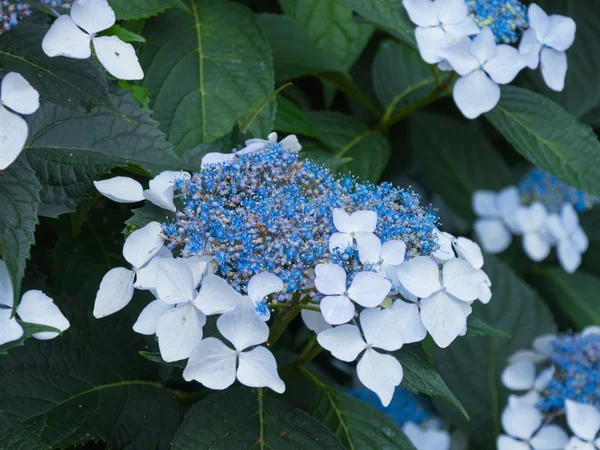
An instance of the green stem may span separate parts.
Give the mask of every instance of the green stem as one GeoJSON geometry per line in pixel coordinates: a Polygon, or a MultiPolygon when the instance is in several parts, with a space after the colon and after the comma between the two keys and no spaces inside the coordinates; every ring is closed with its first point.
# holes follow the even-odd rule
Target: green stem
{"type": "Polygon", "coordinates": [[[297,365],[297,370],[317,387],[325,389],[326,385],[320,380],[311,372],[305,367],[301,365],[297,365]]]}
{"type": "MultiPolygon", "coordinates": [[[[297,362],[298,365],[305,365],[312,361],[315,357],[319,355],[323,349],[318,343],[312,347],[305,355],[302,354],[298,357],[297,362]]],[[[316,341],[316,337],[315,335],[315,339],[316,341]]]]}
{"type": "Polygon", "coordinates": [[[259,413],[260,433],[259,437],[260,449],[263,450],[264,448],[264,427],[263,404],[263,397],[264,393],[262,388],[258,388],[258,393],[259,413]]]}
{"type": "MultiPolygon", "coordinates": [[[[292,309],[292,306],[288,303],[279,303],[275,304],[270,304],[269,307],[273,309],[288,310],[292,309]]],[[[301,303],[297,305],[301,309],[319,312],[321,311],[319,307],[315,306],[308,305],[301,303]]]]}
{"type": "Polygon", "coordinates": [[[303,306],[307,306],[301,303],[299,294],[295,294],[291,301],[288,309],[282,314],[278,314],[270,330],[269,337],[267,344],[269,346],[273,346],[287,328],[289,324],[300,312],[303,306]]]}

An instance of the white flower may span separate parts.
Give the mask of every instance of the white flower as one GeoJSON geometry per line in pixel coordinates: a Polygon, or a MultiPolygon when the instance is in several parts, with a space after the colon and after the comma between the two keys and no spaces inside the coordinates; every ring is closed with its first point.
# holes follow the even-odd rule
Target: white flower
{"type": "Polygon", "coordinates": [[[94,185],[101,194],[114,201],[120,203],[134,203],[146,200],[161,208],[175,212],[174,198],[175,182],[179,180],[187,180],[191,178],[190,174],[186,172],[168,171],[163,171],[149,182],[149,189],[145,190],[139,182],[131,178],[122,176],[100,181],[94,181],[94,185]]]}
{"type": "Polygon", "coordinates": [[[9,72],[4,77],[1,84],[0,101],[0,170],[4,170],[17,159],[23,148],[27,139],[28,133],[28,126],[26,121],[16,114],[6,108],[9,108],[17,113],[24,114],[33,114],[39,109],[39,94],[20,74],[13,72],[9,72]]]}
{"type": "Polygon", "coordinates": [[[527,58],[527,64],[530,69],[536,69],[541,62],[542,75],[548,87],[556,91],[563,91],[568,66],[566,52],[572,45],[575,39],[576,25],[572,18],[559,15],[548,16],[537,4],[530,4],[528,11],[530,27],[523,35],[519,48],[520,53],[527,58]]]}
{"type": "Polygon", "coordinates": [[[112,269],[104,276],[96,297],[93,314],[97,318],[101,318],[119,311],[129,304],[133,296],[134,286],[134,279],[141,274],[147,264],[163,247],[163,240],[161,236],[162,228],[160,223],[152,222],[144,227],[131,233],[126,239],[123,249],[123,256],[132,266],[131,270],[121,267],[112,269]]]}
{"type": "Polygon", "coordinates": [[[459,259],[452,259],[443,264],[441,278],[438,264],[429,257],[419,256],[402,265],[398,269],[398,275],[400,282],[408,292],[421,299],[419,305],[421,322],[441,349],[446,347],[466,328],[466,320],[471,311],[470,303],[478,298],[481,294],[484,278],[481,271],[474,268],[466,261],[459,259]]]}
{"type": "Polygon", "coordinates": [[[349,214],[344,209],[336,208],[333,211],[333,218],[334,224],[338,232],[332,234],[329,240],[329,247],[330,251],[351,247],[356,243],[360,256],[361,252],[369,252],[362,259],[371,259],[366,256],[374,249],[381,245],[379,238],[374,233],[377,222],[377,213],[373,211],[368,211],[362,210],[349,214]]]}
{"type": "Polygon", "coordinates": [[[78,59],[86,59],[91,57],[90,41],[94,44],[94,49],[99,61],[110,74],[119,79],[128,80],[138,80],[143,79],[144,75],[133,46],[122,41],[117,36],[109,36],[97,37],[96,34],[109,28],[114,25],[116,20],[114,12],[106,0],[74,0],[71,9],[70,16],[62,15],[53,23],[42,42],[42,50],[50,57],[61,56],[78,59]]]}
{"type": "Polygon", "coordinates": [[[364,386],[376,393],[383,405],[387,406],[391,401],[396,387],[402,382],[403,370],[401,365],[393,356],[376,352],[374,348],[390,351],[399,350],[403,344],[402,332],[395,322],[395,315],[389,310],[382,310],[378,308],[364,309],[360,315],[360,323],[363,333],[354,325],[343,325],[321,332],[317,338],[320,345],[332,353],[335,358],[348,362],[354,361],[364,351],[363,355],[358,362],[357,369],[358,378],[364,386]]]}
{"type": "Polygon", "coordinates": [[[441,231],[438,228],[434,228],[434,234],[436,237],[439,248],[433,253],[433,257],[440,262],[443,262],[452,259],[456,257],[453,247],[454,236],[449,233],[441,231]]]}
{"type": "Polygon", "coordinates": [[[232,344],[234,349],[226,345],[219,339],[210,337],[201,341],[194,350],[183,373],[184,378],[188,381],[195,380],[211,389],[222,390],[232,385],[236,378],[243,384],[250,387],[268,387],[281,394],[285,391],[285,385],[278,375],[276,361],[271,352],[264,347],[259,346],[249,351],[245,351],[250,347],[260,345],[267,340],[269,333],[269,328],[256,314],[250,306],[246,304],[222,315],[217,321],[217,327],[222,336],[232,344]]]}
{"type": "Polygon", "coordinates": [[[550,215],[547,222],[547,226],[550,233],[556,241],[558,258],[562,267],[566,272],[571,273],[575,272],[581,263],[581,256],[587,250],[589,243],[587,236],[579,223],[578,215],[573,207],[570,203],[565,203],[561,209],[560,216],[556,214],[550,215]]]}
{"type": "Polygon", "coordinates": [[[447,431],[433,428],[428,428],[426,429],[412,422],[406,422],[402,428],[403,431],[417,450],[450,450],[451,438],[447,431]]]}
{"type": "Polygon", "coordinates": [[[253,276],[248,283],[247,290],[248,298],[253,302],[256,312],[262,320],[267,321],[270,319],[270,311],[266,303],[266,298],[268,295],[282,291],[284,287],[283,281],[277,276],[268,272],[264,272],[253,276]]]}
{"type": "Polygon", "coordinates": [[[359,251],[359,259],[363,265],[371,265],[379,273],[383,275],[390,280],[393,284],[397,284],[397,275],[396,270],[398,266],[404,262],[406,251],[406,244],[400,240],[389,240],[382,245],[378,237],[377,241],[373,240],[373,244],[377,243],[379,245],[374,245],[369,247],[363,248],[359,251]]]}
{"type": "Polygon", "coordinates": [[[456,82],[453,89],[454,100],[461,111],[467,118],[472,119],[492,110],[500,100],[500,89],[498,85],[510,83],[526,65],[526,60],[516,49],[508,45],[497,45],[492,31],[486,27],[471,42],[460,42],[441,51],[440,55],[446,59],[461,77],[456,82]]]}
{"type": "Polygon", "coordinates": [[[302,319],[307,328],[317,334],[318,334],[327,329],[331,329],[331,326],[325,319],[320,311],[316,311],[304,309],[301,309],[301,315],[302,319]]]}
{"type": "Polygon", "coordinates": [[[518,188],[514,186],[510,186],[497,193],[496,192],[484,190],[476,191],[473,197],[472,205],[475,213],[479,218],[474,225],[475,231],[485,251],[492,254],[504,252],[510,245],[512,241],[512,233],[517,234],[520,232],[515,217],[515,213],[520,204],[520,198],[518,188]]]}
{"type": "Polygon", "coordinates": [[[440,54],[441,50],[445,48],[453,41],[462,37],[479,34],[480,29],[469,15],[468,8],[464,0],[404,0],[403,4],[412,22],[416,24],[415,36],[422,58],[428,63],[432,64],[440,62],[444,59],[440,54]]]}
{"type": "MultiPolygon", "coordinates": [[[[17,308],[17,314],[23,322],[47,326],[55,328],[63,332],[70,327],[70,323],[63,315],[50,297],[37,290],[30,290],[23,295],[20,303],[17,308]]],[[[11,317],[14,304],[14,293],[11,279],[4,261],[0,260],[0,345],[20,339],[24,332],[22,327],[17,321],[15,317],[11,317]]],[[[42,332],[33,334],[33,337],[40,340],[48,340],[57,337],[59,333],[53,332],[42,332]]]]}
{"type": "Polygon", "coordinates": [[[567,434],[559,427],[555,425],[546,425],[542,426],[543,420],[543,414],[533,406],[523,402],[511,395],[507,406],[504,410],[501,417],[502,426],[507,434],[500,435],[497,440],[497,446],[498,450],[559,450],[564,449],[568,439],[567,434]]]}
{"type": "Polygon", "coordinates": [[[522,358],[509,364],[504,370],[501,375],[502,383],[509,389],[517,391],[528,391],[522,398],[534,406],[541,398],[540,394],[548,385],[554,375],[555,367],[551,366],[541,371],[539,375],[536,375],[536,369],[535,362],[531,359],[522,358]]]}
{"type": "Polygon", "coordinates": [[[375,273],[363,271],[354,275],[351,285],[347,287],[347,279],[345,270],[337,264],[318,264],[315,269],[315,285],[318,291],[325,296],[321,301],[320,305],[324,317],[327,322],[334,325],[346,323],[354,317],[355,309],[353,301],[364,307],[369,308],[379,306],[393,287],[389,281],[375,273]]]}
{"type": "Polygon", "coordinates": [[[575,435],[569,441],[566,450],[593,450],[600,449],[600,435],[597,434],[600,430],[600,411],[595,406],[576,402],[568,399],[565,401],[566,417],[568,425],[575,435]]]}
{"type": "Polygon", "coordinates": [[[483,278],[481,285],[481,293],[478,299],[483,303],[486,304],[490,301],[492,296],[491,289],[492,284],[490,279],[486,273],[481,268],[483,267],[484,261],[483,255],[480,246],[473,241],[464,237],[458,237],[453,240],[453,247],[456,253],[459,258],[468,262],[473,268],[478,269],[483,278]]]}
{"type": "Polygon", "coordinates": [[[529,206],[522,206],[517,209],[515,213],[516,220],[523,235],[523,247],[527,255],[534,261],[538,262],[543,260],[549,255],[551,248],[551,244],[550,237],[546,229],[548,214],[544,205],[537,201],[529,206]]]}

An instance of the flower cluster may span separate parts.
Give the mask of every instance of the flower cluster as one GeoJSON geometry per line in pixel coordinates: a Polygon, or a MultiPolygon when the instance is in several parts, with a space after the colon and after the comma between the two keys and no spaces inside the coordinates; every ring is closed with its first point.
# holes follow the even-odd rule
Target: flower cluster
{"type": "Polygon", "coordinates": [[[198,381],[211,389],[225,389],[236,380],[251,387],[267,386],[280,393],[285,389],[272,354],[263,345],[269,337],[269,323],[280,307],[300,313],[307,327],[316,333],[318,343],[340,361],[357,362],[357,376],[364,386],[376,393],[383,405],[388,405],[403,376],[403,368],[392,353],[407,343],[422,341],[429,332],[437,344],[444,348],[465,331],[473,300],[490,301],[490,280],[482,270],[483,258],[479,246],[466,238],[455,238],[436,229],[436,217],[420,206],[416,195],[387,184],[359,183],[353,176],[335,177],[326,168],[298,156],[301,147],[294,135],[279,142],[273,133],[268,140],[248,140],[246,148],[229,154],[212,153],[204,157],[201,171],[193,174],[166,172],[157,176],[146,191],[135,180],[119,177],[95,183],[106,197],[122,202],[146,200],[175,213],[175,218],[161,225],[155,221],[128,235],[122,254],[132,268],[116,268],[107,273],[100,286],[94,310],[95,317],[103,317],[118,311],[129,303],[135,289],[150,290],[158,297],[143,310],[133,330],[156,337],[163,360],[170,362],[189,358],[183,378],[198,381]],[[205,338],[203,330],[210,316],[216,316],[217,333],[205,338]]]}
{"type": "Polygon", "coordinates": [[[522,350],[509,357],[509,364],[502,374],[503,385],[514,391],[520,391],[521,395],[512,395],[507,406],[502,415],[502,423],[505,433],[498,438],[498,449],[505,450],[516,448],[553,449],[593,449],[600,448],[600,358],[600,328],[594,326],[584,329],[580,334],[559,336],[548,335],[535,339],[532,350],[522,350]],[[570,438],[561,425],[563,416],[573,434],[570,438]]]}
{"type": "Polygon", "coordinates": [[[422,57],[427,63],[436,64],[443,70],[455,71],[459,78],[454,85],[453,92],[454,99],[461,112],[468,118],[473,119],[484,113],[491,111],[498,103],[501,95],[499,85],[511,83],[519,72],[526,67],[534,69],[541,65],[542,75],[548,87],[556,91],[563,91],[567,69],[566,52],[574,42],[576,27],[575,22],[570,18],[558,15],[548,16],[535,2],[527,9],[517,0],[404,0],[403,4],[412,22],[416,25],[415,36],[422,57]],[[518,49],[510,45],[520,39],[518,49]]]}
{"type": "Polygon", "coordinates": [[[0,24],[2,25],[0,28],[0,35],[10,31],[10,29],[17,26],[22,19],[31,15],[31,9],[30,5],[19,0],[13,1],[5,0],[0,2],[0,24]]]}
{"type": "Polygon", "coordinates": [[[522,236],[524,252],[534,261],[538,262],[548,257],[553,246],[556,246],[558,258],[564,270],[570,273],[575,272],[581,263],[582,254],[588,249],[588,238],[579,223],[577,211],[584,211],[593,205],[594,200],[583,192],[571,187],[539,169],[533,169],[524,178],[519,186],[510,186],[498,192],[488,191],[476,191],[473,198],[473,209],[478,218],[474,225],[475,231],[485,250],[490,253],[499,253],[505,251],[512,242],[512,234],[522,236]]]}

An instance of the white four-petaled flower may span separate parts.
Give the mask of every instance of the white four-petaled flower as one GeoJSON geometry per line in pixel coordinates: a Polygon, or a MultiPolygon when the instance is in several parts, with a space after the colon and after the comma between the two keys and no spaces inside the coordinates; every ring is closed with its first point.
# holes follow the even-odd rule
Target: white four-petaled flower
{"type": "Polygon", "coordinates": [[[339,250],[343,250],[356,244],[359,252],[359,256],[363,259],[369,259],[373,248],[377,248],[381,246],[380,240],[374,233],[376,226],[378,217],[376,212],[372,211],[362,210],[349,214],[343,208],[335,208],[333,211],[333,221],[335,226],[338,231],[330,236],[329,241],[329,247],[331,251],[339,250]]]}
{"type": "Polygon", "coordinates": [[[569,203],[565,203],[561,209],[560,215],[556,214],[552,214],[548,217],[547,224],[547,228],[550,234],[553,238],[557,247],[557,253],[560,264],[567,273],[571,273],[575,272],[581,263],[582,254],[587,250],[589,243],[587,236],[579,223],[579,218],[573,206],[569,203]]]}
{"type": "Polygon", "coordinates": [[[412,422],[406,422],[402,428],[403,431],[417,450],[449,450],[451,445],[451,438],[449,433],[445,430],[433,428],[424,428],[412,422]]]}
{"type": "Polygon", "coordinates": [[[515,211],[515,215],[519,228],[523,235],[523,248],[527,255],[534,261],[538,262],[543,260],[549,255],[551,248],[551,241],[546,226],[548,215],[545,206],[540,202],[537,201],[528,206],[521,206],[515,211]]]}
{"type": "Polygon", "coordinates": [[[397,275],[396,268],[405,261],[406,245],[404,241],[398,240],[388,240],[382,245],[379,239],[373,243],[377,242],[377,245],[373,245],[369,247],[363,248],[359,252],[359,259],[363,265],[371,265],[376,271],[390,280],[393,284],[397,284],[397,275]]]}
{"type": "Polygon", "coordinates": [[[266,298],[268,295],[282,291],[284,287],[283,281],[277,276],[268,272],[264,272],[253,276],[249,281],[247,287],[248,298],[251,300],[257,313],[262,320],[267,321],[270,319],[270,311],[266,302],[266,298]]]}

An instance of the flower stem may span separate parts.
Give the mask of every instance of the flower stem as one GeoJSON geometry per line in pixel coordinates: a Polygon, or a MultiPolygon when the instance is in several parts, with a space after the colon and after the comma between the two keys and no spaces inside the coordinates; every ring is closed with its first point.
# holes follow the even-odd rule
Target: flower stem
{"type": "Polygon", "coordinates": [[[296,361],[297,365],[305,365],[312,361],[323,349],[317,342],[317,335],[314,335],[303,350],[299,356],[296,361]]]}
{"type": "Polygon", "coordinates": [[[306,305],[302,304],[299,294],[294,294],[292,299],[286,311],[281,311],[281,313],[277,314],[274,322],[270,330],[269,338],[267,342],[267,346],[273,346],[285,331],[291,322],[300,312],[306,305]]]}
{"type": "Polygon", "coordinates": [[[320,388],[326,388],[326,385],[318,378],[311,372],[305,367],[301,365],[297,365],[297,370],[310,381],[316,386],[320,388]]]}

